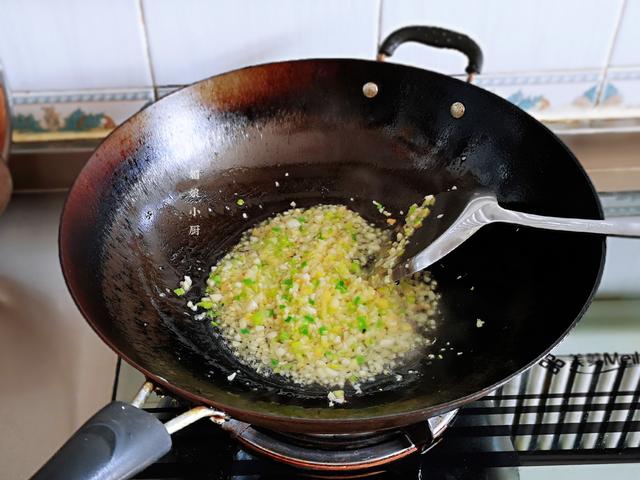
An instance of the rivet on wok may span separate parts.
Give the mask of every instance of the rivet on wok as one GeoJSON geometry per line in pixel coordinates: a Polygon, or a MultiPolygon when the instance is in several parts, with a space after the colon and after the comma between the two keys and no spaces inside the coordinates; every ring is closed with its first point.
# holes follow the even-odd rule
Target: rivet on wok
{"type": "Polygon", "coordinates": [[[457,119],[461,118],[464,115],[465,111],[465,107],[463,103],[459,102],[455,102],[451,105],[450,110],[451,116],[457,119]]]}
{"type": "Polygon", "coordinates": [[[363,93],[367,98],[371,98],[375,97],[378,93],[379,89],[377,84],[372,82],[368,82],[363,85],[362,89],[363,93]]]}

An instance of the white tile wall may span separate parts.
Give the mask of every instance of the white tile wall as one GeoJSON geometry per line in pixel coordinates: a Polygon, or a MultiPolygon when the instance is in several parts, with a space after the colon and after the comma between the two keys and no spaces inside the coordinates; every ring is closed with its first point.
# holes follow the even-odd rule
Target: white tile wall
{"type": "Polygon", "coordinates": [[[320,57],[348,57],[373,59],[375,55],[378,23],[379,1],[365,0],[280,0],[267,2],[258,0],[212,1],[187,0],[179,2],[171,0],[143,0],[144,15],[148,33],[152,63],[157,85],[165,85],[189,83],[215,74],[250,65],[281,60],[320,57]]]}
{"type": "MultiPolygon", "coordinates": [[[[457,30],[468,35],[481,45],[485,56],[484,73],[604,68],[623,0],[610,0],[606,2],[598,0],[486,0],[482,1],[464,0],[382,0],[381,34],[383,38],[397,28],[409,25],[431,25],[457,30]]],[[[450,74],[463,73],[467,60],[460,53],[433,49],[410,43],[399,48],[393,61],[415,65],[450,74]]]]}
{"type": "Polygon", "coordinates": [[[618,34],[616,43],[611,60],[611,66],[615,67],[632,66],[640,67],[640,0],[626,0],[625,9],[618,34]]]}
{"type": "MultiPolygon", "coordinates": [[[[476,84],[492,90],[542,118],[568,115],[574,118],[604,109],[608,114],[622,108],[626,116],[640,113],[640,0],[481,0],[271,0],[91,0],[0,0],[0,60],[5,64],[9,83],[15,92],[45,92],[56,90],[73,95],[80,90],[99,89],[98,95],[120,88],[138,91],[142,88],[186,84],[220,72],[264,62],[311,57],[349,57],[373,59],[379,42],[391,31],[409,25],[433,25],[459,30],[477,40],[485,54],[485,71],[476,84]]],[[[462,54],[411,44],[401,46],[390,60],[453,74],[461,74],[466,64],[462,54]]],[[[117,118],[119,105],[111,109],[104,101],[105,114],[117,118]]]]}
{"type": "Polygon", "coordinates": [[[23,0],[0,0],[0,55],[12,89],[20,91],[152,86],[151,77],[143,41],[143,32],[137,0],[23,0]]]}

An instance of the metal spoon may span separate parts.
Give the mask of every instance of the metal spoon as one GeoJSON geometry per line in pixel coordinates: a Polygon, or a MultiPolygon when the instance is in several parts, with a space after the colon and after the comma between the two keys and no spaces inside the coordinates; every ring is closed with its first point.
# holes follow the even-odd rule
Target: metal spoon
{"type": "Polygon", "coordinates": [[[606,220],[597,220],[542,216],[505,209],[499,205],[493,193],[478,191],[455,190],[435,195],[436,200],[429,216],[422,227],[413,234],[409,245],[393,270],[392,277],[394,281],[422,270],[441,259],[468,239],[483,226],[496,222],[509,223],[544,229],[640,238],[640,221],[627,218],[617,218],[606,220]]]}

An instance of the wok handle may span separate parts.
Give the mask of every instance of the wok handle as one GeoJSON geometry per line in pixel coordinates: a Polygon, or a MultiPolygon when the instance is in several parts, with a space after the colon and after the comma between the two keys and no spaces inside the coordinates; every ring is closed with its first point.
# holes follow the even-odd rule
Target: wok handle
{"type": "Polygon", "coordinates": [[[116,401],[107,405],[87,421],[49,460],[32,478],[32,480],[67,480],[72,479],[95,480],[116,480],[127,479],[144,469],[170,451],[172,443],[170,434],[164,424],[152,414],[123,402],[116,401]]]}
{"type": "Polygon", "coordinates": [[[378,52],[378,60],[382,60],[393,55],[398,46],[407,42],[415,42],[438,48],[447,48],[456,50],[466,55],[468,59],[468,63],[466,70],[470,81],[474,75],[481,73],[483,61],[483,54],[481,49],[475,41],[466,35],[449,30],[437,27],[419,26],[410,26],[399,29],[393,32],[387,36],[380,46],[378,52]]]}
{"type": "Polygon", "coordinates": [[[543,216],[519,212],[505,209],[496,205],[495,207],[491,208],[490,216],[492,221],[517,224],[537,228],[553,230],[610,235],[611,236],[640,238],[640,219],[634,219],[631,217],[624,217],[601,220],[581,219],[558,217],[543,216]]]}

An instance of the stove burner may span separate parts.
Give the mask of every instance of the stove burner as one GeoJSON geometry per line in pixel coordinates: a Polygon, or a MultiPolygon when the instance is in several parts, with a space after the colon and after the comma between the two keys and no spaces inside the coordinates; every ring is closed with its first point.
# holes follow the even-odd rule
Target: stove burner
{"type": "Polygon", "coordinates": [[[241,443],[249,449],[283,463],[308,470],[329,471],[345,471],[364,470],[376,467],[398,460],[416,452],[424,452],[436,445],[442,433],[455,418],[457,409],[415,425],[387,431],[358,434],[297,434],[267,431],[236,420],[231,420],[224,423],[221,427],[230,433],[241,443]]]}
{"type": "MultiPolygon", "coordinates": [[[[637,358],[638,354],[624,355],[605,353],[548,358],[482,399],[450,413],[456,420],[437,417],[405,429],[346,436],[275,433],[235,421],[226,426],[216,426],[203,420],[174,434],[172,451],[135,478],[148,479],[214,478],[236,480],[320,478],[359,478],[371,476],[399,480],[414,478],[473,480],[480,478],[518,478],[518,471],[545,466],[560,478],[575,465],[602,464],[640,464],[640,362],[622,362],[621,358],[637,358]],[[410,451],[427,451],[426,455],[411,455],[410,451]],[[311,449],[322,452],[314,457],[307,452],[311,449]],[[368,457],[360,453],[372,447],[368,457]],[[229,432],[239,440],[231,442],[229,432]],[[336,459],[333,455],[336,451],[343,456],[336,459]]],[[[165,397],[145,409],[164,423],[194,407],[180,400],[165,397]]]]}

